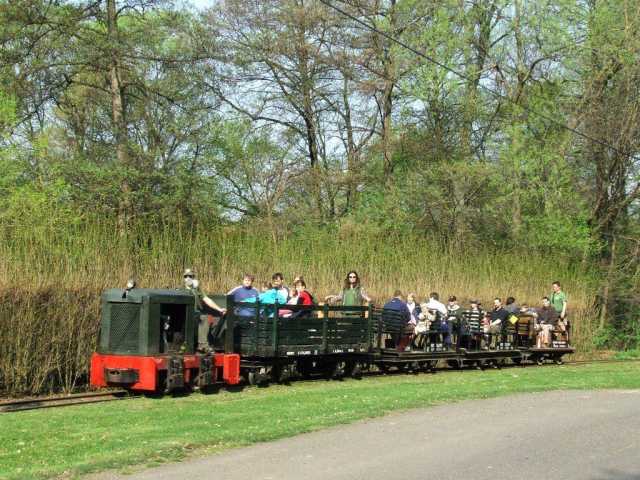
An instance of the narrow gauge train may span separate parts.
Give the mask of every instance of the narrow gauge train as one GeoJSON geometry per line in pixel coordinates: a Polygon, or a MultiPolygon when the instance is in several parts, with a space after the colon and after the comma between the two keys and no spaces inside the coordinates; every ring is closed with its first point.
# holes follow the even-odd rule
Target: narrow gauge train
{"type": "Polygon", "coordinates": [[[396,345],[406,325],[397,313],[373,307],[264,305],[254,303],[238,304],[230,297],[215,297],[218,304],[226,302],[227,314],[216,322],[196,311],[193,292],[183,290],[127,288],[107,290],[102,297],[101,325],[98,350],[91,358],[91,386],[96,387],[116,386],[141,392],[168,392],[196,387],[202,390],[219,385],[236,385],[243,380],[251,384],[273,381],[281,382],[291,377],[322,376],[326,378],[357,377],[365,370],[431,371],[440,360],[453,368],[497,366],[508,363],[520,364],[553,361],[561,364],[563,355],[573,353],[566,334],[553,342],[552,348],[536,349],[532,318],[523,316],[494,339],[490,350],[475,340],[465,348],[444,346],[439,331],[426,332],[415,339],[409,351],[398,351],[396,345]],[[201,329],[201,322],[209,322],[213,328],[201,329]],[[288,319],[282,316],[286,307],[288,319]],[[203,340],[209,347],[202,348],[203,340]]]}

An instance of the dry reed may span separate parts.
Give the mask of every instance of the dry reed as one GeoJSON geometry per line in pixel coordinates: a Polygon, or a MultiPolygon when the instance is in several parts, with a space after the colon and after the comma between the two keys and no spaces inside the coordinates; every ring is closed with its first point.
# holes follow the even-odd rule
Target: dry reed
{"type": "Polygon", "coordinates": [[[206,292],[224,292],[238,283],[243,272],[254,273],[259,281],[269,279],[273,272],[282,271],[288,280],[301,273],[317,299],[339,290],[347,270],[357,270],[371,296],[379,303],[387,299],[396,288],[416,292],[420,298],[435,290],[443,296],[454,294],[462,301],[478,296],[487,306],[494,296],[514,296],[518,301],[537,305],[541,296],[549,293],[552,280],[560,279],[569,295],[575,343],[583,351],[590,349],[594,325],[589,319],[594,296],[593,275],[568,258],[527,251],[496,252],[486,248],[448,248],[423,237],[390,232],[378,233],[360,229],[301,229],[276,235],[250,227],[192,228],[182,225],[137,227],[124,236],[116,234],[115,226],[107,222],[91,222],[69,228],[44,225],[28,230],[0,229],[0,311],[0,391],[10,395],[44,393],[56,390],[70,390],[86,382],[89,355],[96,346],[100,292],[106,288],[124,285],[129,277],[135,277],[141,287],[179,287],[183,267],[195,267],[206,292]]]}

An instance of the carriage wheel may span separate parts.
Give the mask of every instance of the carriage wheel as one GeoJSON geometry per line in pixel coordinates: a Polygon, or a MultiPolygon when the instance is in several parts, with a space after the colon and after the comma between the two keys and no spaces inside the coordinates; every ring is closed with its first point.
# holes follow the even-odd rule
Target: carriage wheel
{"type": "Polygon", "coordinates": [[[451,359],[447,360],[447,365],[451,368],[458,370],[462,368],[462,361],[457,359],[451,359]]]}
{"type": "Polygon", "coordinates": [[[314,368],[313,364],[314,363],[307,360],[299,360],[297,365],[296,368],[297,372],[305,379],[309,379],[311,377],[314,368]]]}
{"type": "Polygon", "coordinates": [[[248,383],[252,386],[254,386],[258,385],[258,374],[254,370],[250,370],[247,375],[247,379],[248,383]]]}
{"type": "Polygon", "coordinates": [[[362,370],[360,366],[357,362],[347,362],[345,366],[345,376],[354,378],[358,379],[362,378],[362,370]]]}
{"type": "Polygon", "coordinates": [[[383,363],[378,363],[377,366],[381,373],[386,374],[389,372],[389,367],[387,364],[383,363]]]}
{"type": "Polygon", "coordinates": [[[289,369],[285,366],[278,365],[274,365],[271,370],[271,378],[274,382],[279,383],[287,383],[290,377],[289,369]]]}

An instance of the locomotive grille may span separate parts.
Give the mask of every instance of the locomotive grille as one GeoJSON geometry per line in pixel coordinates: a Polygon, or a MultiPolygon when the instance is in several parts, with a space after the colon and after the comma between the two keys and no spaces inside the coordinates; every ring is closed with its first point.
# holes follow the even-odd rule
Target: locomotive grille
{"type": "Polygon", "coordinates": [[[117,353],[133,353],[138,350],[139,332],[140,323],[139,318],[140,306],[136,304],[120,303],[111,303],[111,319],[109,345],[110,352],[117,353]]]}

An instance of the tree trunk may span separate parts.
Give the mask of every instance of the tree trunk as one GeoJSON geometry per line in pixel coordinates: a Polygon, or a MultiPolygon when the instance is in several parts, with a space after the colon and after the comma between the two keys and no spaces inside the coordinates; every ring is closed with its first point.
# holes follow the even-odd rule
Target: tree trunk
{"type": "Polygon", "coordinates": [[[355,205],[356,175],[357,177],[356,166],[356,150],[354,137],[349,98],[348,80],[345,76],[343,80],[343,93],[344,115],[345,126],[347,138],[347,170],[348,174],[345,212],[349,212],[355,205]]]}
{"type": "Polygon", "coordinates": [[[611,289],[614,281],[614,277],[616,257],[616,237],[614,236],[611,242],[611,246],[610,255],[608,259],[607,273],[603,288],[602,298],[600,312],[599,325],[600,331],[606,326],[609,313],[609,306],[611,301],[610,296],[611,289]]]}
{"type": "MultiPolygon", "coordinates": [[[[394,168],[392,156],[392,125],[393,93],[397,78],[396,68],[393,56],[391,52],[391,44],[384,39],[380,39],[380,44],[383,50],[382,54],[383,66],[383,89],[381,106],[382,110],[382,123],[383,171],[387,184],[391,182],[394,168]]],[[[395,12],[396,0],[391,0],[388,13],[390,33],[395,36],[397,28],[397,21],[395,12]]]]}
{"type": "Polygon", "coordinates": [[[107,28],[110,52],[111,54],[109,72],[108,71],[110,87],[113,130],[118,165],[125,173],[121,187],[121,196],[118,211],[118,225],[120,234],[124,234],[131,216],[131,187],[127,176],[129,168],[129,158],[123,89],[120,77],[120,65],[118,49],[119,45],[116,0],[107,0],[107,28]]]}

